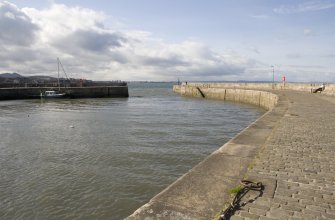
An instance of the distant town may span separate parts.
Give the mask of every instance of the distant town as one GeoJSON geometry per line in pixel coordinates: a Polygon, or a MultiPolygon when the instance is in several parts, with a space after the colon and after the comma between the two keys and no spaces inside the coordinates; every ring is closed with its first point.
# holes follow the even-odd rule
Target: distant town
{"type": "Polygon", "coordinates": [[[121,81],[94,81],[85,79],[67,78],[59,78],[47,76],[39,75],[41,76],[23,76],[17,73],[2,73],[0,76],[0,88],[23,87],[59,87],[57,86],[64,87],[78,87],[101,86],[124,86],[128,83],[121,81]]]}

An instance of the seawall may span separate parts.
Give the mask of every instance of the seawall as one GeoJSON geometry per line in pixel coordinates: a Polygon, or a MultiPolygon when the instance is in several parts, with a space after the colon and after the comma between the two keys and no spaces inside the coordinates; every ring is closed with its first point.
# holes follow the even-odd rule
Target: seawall
{"type": "MultiPolygon", "coordinates": [[[[61,88],[59,92],[66,93],[68,97],[73,98],[90,98],[119,97],[128,97],[129,95],[128,90],[128,86],[95,86],[93,87],[73,87],[61,88]]],[[[0,88],[0,100],[28,99],[40,98],[40,93],[49,90],[58,90],[58,88],[52,87],[20,87],[16,88],[0,88]]]]}
{"type": "Polygon", "coordinates": [[[262,107],[268,110],[263,116],[243,130],[234,138],[225,144],[161,192],[127,218],[127,220],[140,219],[212,219],[219,214],[225,203],[230,202],[229,197],[229,190],[239,185],[239,181],[245,178],[249,167],[253,162],[276,126],[278,120],[282,118],[287,110],[289,104],[285,96],[279,93],[275,95],[271,92],[254,90],[255,88],[244,90],[240,88],[234,88],[232,83],[227,89],[222,85],[202,84],[186,84],[179,86],[174,86],[172,90],[184,96],[200,97],[247,103],[262,107]]]}
{"type": "MultiPolygon", "coordinates": [[[[311,93],[311,91],[321,86],[321,84],[319,83],[284,83],[286,84],[280,83],[188,83],[187,85],[192,87],[207,88],[223,88],[240,89],[261,90],[271,90],[269,91],[278,90],[289,90],[305,92],[311,93]]],[[[331,84],[327,83],[326,85],[325,83],[325,89],[322,93],[326,95],[335,95],[335,84],[331,84]]]]}
{"type": "Polygon", "coordinates": [[[271,109],[276,105],[278,100],[278,96],[270,92],[264,91],[253,90],[241,89],[229,89],[218,87],[194,86],[190,85],[186,86],[180,86],[176,85],[172,88],[174,92],[179,93],[183,96],[194,97],[200,97],[212,99],[216,99],[226,101],[231,101],[245,103],[255,105],[263,108],[267,110],[271,109]]]}

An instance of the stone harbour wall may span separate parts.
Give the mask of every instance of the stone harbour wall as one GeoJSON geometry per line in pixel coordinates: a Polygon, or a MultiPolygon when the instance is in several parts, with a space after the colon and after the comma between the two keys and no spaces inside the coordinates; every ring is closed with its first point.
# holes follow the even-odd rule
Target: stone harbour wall
{"type": "MultiPolygon", "coordinates": [[[[118,97],[128,97],[129,95],[128,90],[128,86],[95,86],[93,87],[73,87],[61,88],[60,91],[62,93],[66,93],[68,98],[89,98],[118,97]]],[[[4,100],[27,99],[33,99],[40,98],[40,93],[49,90],[55,90],[59,91],[57,87],[20,87],[16,88],[0,88],[0,100],[4,100]]]]}
{"type": "Polygon", "coordinates": [[[250,90],[242,89],[228,89],[217,87],[201,87],[189,85],[185,86],[176,85],[173,87],[173,91],[179,93],[183,96],[196,97],[201,97],[205,98],[222,100],[227,101],[231,101],[245,103],[255,105],[263,108],[267,110],[272,109],[276,105],[278,100],[278,96],[269,92],[265,91],[250,90]]]}
{"type": "MultiPolygon", "coordinates": [[[[188,86],[203,88],[227,88],[242,89],[263,90],[291,90],[311,93],[313,90],[322,86],[322,83],[284,83],[286,84],[280,83],[227,83],[187,83],[188,86]]],[[[325,89],[322,93],[326,95],[335,95],[335,84],[327,83],[325,83],[325,89]]],[[[185,83],[182,84],[185,85],[185,83]]]]}

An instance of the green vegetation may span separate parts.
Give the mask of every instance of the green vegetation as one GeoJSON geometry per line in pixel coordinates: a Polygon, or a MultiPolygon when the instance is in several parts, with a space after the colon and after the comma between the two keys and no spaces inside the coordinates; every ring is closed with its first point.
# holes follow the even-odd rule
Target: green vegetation
{"type": "Polygon", "coordinates": [[[241,186],[237,186],[237,187],[230,189],[229,192],[231,195],[235,195],[239,193],[243,190],[243,187],[241,186]]]}

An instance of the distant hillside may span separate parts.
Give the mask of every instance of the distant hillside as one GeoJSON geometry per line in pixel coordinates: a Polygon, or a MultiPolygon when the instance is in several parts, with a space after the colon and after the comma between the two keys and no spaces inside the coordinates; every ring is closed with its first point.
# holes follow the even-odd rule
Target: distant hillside
{"type": "Polygon", "coordinates": [[[43,80],[55,80],[58,78],[54,77],[41,75],[37,75],[33,76],[29,76],[30,79],[43,80]]]}
{"type": "Polygon", "coordinates": [[[24,78],[24,77],[17,73],[2,73],[1,75],[0,73],[0,77],[3,78],[12,78],[10,79],[19,78],[24,78]]]}
{"type": "Polygon", "coordinates": [[[57,78],[49,76],[39,75],[27,76],[23,76],[17,73],[2,73],[1,75],[0,73],[0,78],[14,79],[23,78],[28,78],[32,80],[53,80],[57,79],[57,78]]]}
{"type": "Polygon", "coordinates": [[[128,84],[126,82],[118,81],[94,81],[85,79],[67,78],[59,78],[49,76],[41,75],[28,76],[26,77],[21,75],[17,73],[2,73],[0,76],[0,88],[23,87],[54,87],[59,85],[62,87],[73,87],[96,86],[124,86],[128,84]]]}

